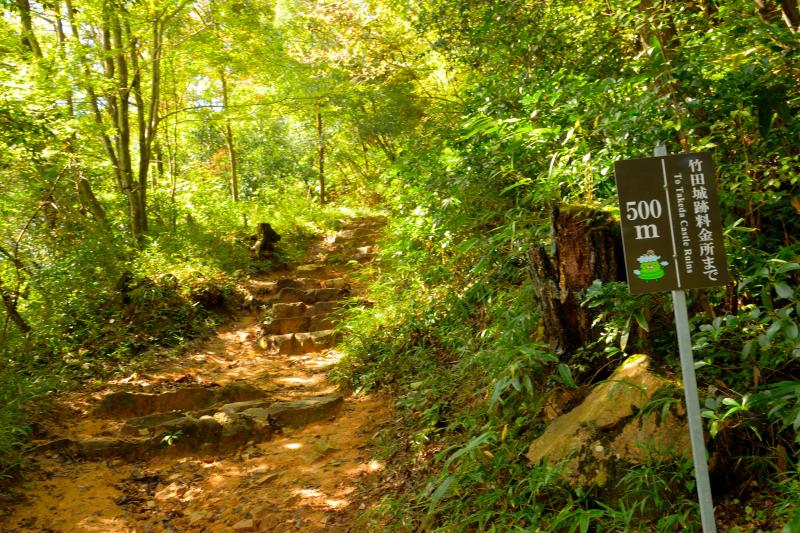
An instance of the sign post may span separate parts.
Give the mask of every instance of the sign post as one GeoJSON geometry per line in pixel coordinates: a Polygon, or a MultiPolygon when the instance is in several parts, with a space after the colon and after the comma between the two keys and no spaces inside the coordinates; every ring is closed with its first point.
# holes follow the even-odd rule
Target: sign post
{"type": "Polygon", "coordinates": [[[703,533],[716,533],[713,508],[686,302],[684,289],[723,285],[729,281],[723,242],[714,171],[709,153],[667,155],[665,146],[656,146],[653,158],[619,161],[615,163],[615,175],[618,189],[624,254],[629,288],[632,293],[671,291],[672,296],[690,436],[703,533]]]}

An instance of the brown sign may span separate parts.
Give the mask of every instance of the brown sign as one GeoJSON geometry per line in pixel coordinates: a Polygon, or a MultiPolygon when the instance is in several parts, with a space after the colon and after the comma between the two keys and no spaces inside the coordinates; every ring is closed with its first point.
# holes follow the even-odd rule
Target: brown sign
{"type": "Polygon", "coordinates": [[[715,173],[709,153],[694,153],[615,162],[615,171],[620,211],[623,244],[629,288],[632,293],[643,293],[723,285],[730,280],[724,251],[715,173]]]}

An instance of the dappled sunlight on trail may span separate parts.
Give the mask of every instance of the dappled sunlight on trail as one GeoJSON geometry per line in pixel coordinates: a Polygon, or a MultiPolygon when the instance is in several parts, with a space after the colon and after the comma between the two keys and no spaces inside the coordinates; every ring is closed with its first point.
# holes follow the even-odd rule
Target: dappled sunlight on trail
{"type": "MultiPolygon", "coordinates": [[[[288,301],[289,288],[306,302],[285,304],[284,310],[311,313],[316,308],[334,308],[334,302],[318,307],[315,299],[359,293],[343,279],[360,264],[346,255],[356,249],[362,262],[373,258],[363,254],[363,241],[381,224],[373,222],[345,230],[311,248],[310,258],[338,254],[346,260],[313,264],[292,274],[297,281],[284,275],[249,282],[258,292],[260,301],[205,341],[192,343],[182,356],[165,361],[156,368],[58,398],[48,419],[41,421],[42,434],[19,492],[21,501],[0,515],[0,530],[5,532],[42,531],[62,532],[293,531],[347,531],[368,496],[362,488],[367,479],[380,473],[384,466],[375,459],[369,440],[390,411],[385,398],[374,396],[341,398],[326,376],[327,371],[342,355],[329,347],[331,332],[271,333],[282,318],[263,313],[278,301],[288,301]],[[300,281],[311,289],[294,289],[300,281]]],[[[330,319],[312,314],[306,323],[328,324],[330,319]]]]}

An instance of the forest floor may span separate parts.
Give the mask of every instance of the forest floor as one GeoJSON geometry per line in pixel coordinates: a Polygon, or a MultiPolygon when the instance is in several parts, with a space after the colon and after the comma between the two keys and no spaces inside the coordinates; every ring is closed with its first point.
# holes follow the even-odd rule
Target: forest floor
{"type": "Polygon", "coordinates": [[[339,333],[334,328],[337,310],[346,305],[370,305],[357,297],[361,289],[356,274],[375,257],[372,248],[384,221],[365,217],[349,223],[333,237],[311,245],[305,266],[252,279],[245,286],[251,302],[210,338],[190,344],[183,354],[143,373],[65,393],[54,400],[51,410],[37,422],[33,452],[21,482],[14,489],[18,497],[0,510],[0,531],[89,532],[267,531],[356,531],[355,517],[371,503],[368,487],[376,485],[384,467],[376,458],[370,439],[390,417],[389,399],[378,395],[355,397],[343,394],[327,381],[327,371],[341,355],[332,347],[339,333]]]}

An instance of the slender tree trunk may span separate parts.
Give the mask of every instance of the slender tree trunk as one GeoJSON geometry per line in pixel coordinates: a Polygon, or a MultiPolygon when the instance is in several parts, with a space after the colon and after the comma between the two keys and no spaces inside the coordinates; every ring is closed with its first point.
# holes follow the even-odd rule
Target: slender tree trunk
{"type": "Polygon", "coordinates": [[[19,12],[23,30],[22,41],[23,45],[36,57],[41,58],[42,54],[39,44],[34,32],[31,14],[31,9],[29,0],[16,0],[16,6],[19,12]]]}
{"type": "Polygon", "coordinates": [[[107,232],[111,230],[104,210],[93,191],[90,182],[86,177],[79,173],[76,179],[78,193],[81,204],[89,210],[97,223],[107,232]]]}
{"type": "MultiPolygon", "coordinates": [[[[91,72],[82,50],[81,38],[78,29],[78,24],[75,19],[73,6],[71,0],[65,0],[65,4],[67,12],[67,18],[71,32],[71,37],[78,52],[78,57],[82,67],[83,75],[81,83],[88,97],[91,108],[94,121],[100,131],[105,131],[102,113],[97,96],[91,81],[91,72]]],[[[114,169],[116,181],[119,189],[123,191],[122,180],[118,160],[112,139],[106,133],[101,133],[100,136],[108,157],[114,169]]]]}
{"type": "MultiPolygon", "coordinates": [[[[79,200],[83,208],[91,213],[97,223],[101,226],[104,231],[109,232],[110,229],[105,212],[94,193],[89,180],[78,170],[75,182],[79,200]]],[[[56,2],[54,6],[56,17],[55,26],[60,55],[64,60],[66,57],[66,42],[67,38],[64,28],[60,3],[56,2]]],[[[72,90],[69,86],[66,90],[66,95],[69,116],[74,117],[75,113],[74,100],[72,90]]],[[[69,138],[67,145],[67,150],[71,155],[76,153],[75,147],[76,135],[73,133],[69,138]]],[[[71,2],[67,3],[69,13],[71,14],[71,2]]],[[[73,27],[73,33],[77,31],[73,27]]]]}
{"type": "Polygon", "coordinates": [[[320,184],[319,198],[320,204],[323,205],[326,203],[325,176],[325,145],[323,135],[323,123],[321,110],[319,104],[318,104],[316,116],[317,134],[318,156],[319,186],[320,184]]]}
{"type": "Polygon", "coordinates": [[[164,162],[164,156],[162,147],[160,142],[156,140],[153,147],[153,154],[155,157],[156,171],[152,175],[152,186],[153,190],[157,189],[160,182],[163,182],[165,169],[164,162]]]}
{"type": "Polygon", "coordinates": [[[0,300],[1,298],[7,315],[23,334],[28,334],[31,330],[30,326],[19,313],[17,307],[17,300],[15,295],[11,293],[2,285],[2,281],[0,279],[0,300]]]}
{"type": "Polygon", "coordinates": [[[131,234],[137,242],[141,243],[146,231],[146,213],[139,182],[135,179],[132,162],[131,149],[130,109],[129,98],[131,89],[128,60],[125,53],[122,24],[117,13],[111,13],[110,17],[113,69],[116,74],[114,79],[116,90],[117,104],[113,118],[117,137],[117,150],[124,191],[128,201],[131,234]]]}
{"type": "MultiPolygon", "coordinates": [[[[225,133],[226,145],[229,156],[230,168],[230,189],[232,198],[235,202],[239,202],[239,189],[238,178],[237,157],[234,142],[232,127],[230,119],[226,117],[225,122],[225,133]]],[[[227,113],[229,104],[229,94],[227,80],[224,71],[220,71],[220,76],[222,87],[223,104],[224,112],[227,113]]]]}
{"type": "Polygon", "coordinates": [[[389,161],[393,163],[396,159],[396,154],[390,139],[384,139],[380,134],[376,134],[374,139],[378,146],[384,153],[389,161]]]}
{"type": "Polygon", "coordinates": [[[238,169],[237,166],[237,156],[234,143],[232,128],[230,121],[226,120],[225,128],[226,144],[229,155],[230,165],[230,186],[232,198],[235,202],[239,201],[238,169]]]}
{"type": "MultiPolygon", "coordinates": [[[[60,59],[66,64],[68,54],[66,48],[66,43],[67,39],[63,24],[62,7],[59,1],[54,3],[55,24],[56,36],[57,34],[58,51],[60,59]]],[[[66,87],[66,95],[68,111],[70,117],[74,117],[75,113],[74,102],[71,85],[66,87]]],[[[71,136],[71,142],[73,142],[75,138],[74,132],[71,136]]]]}

